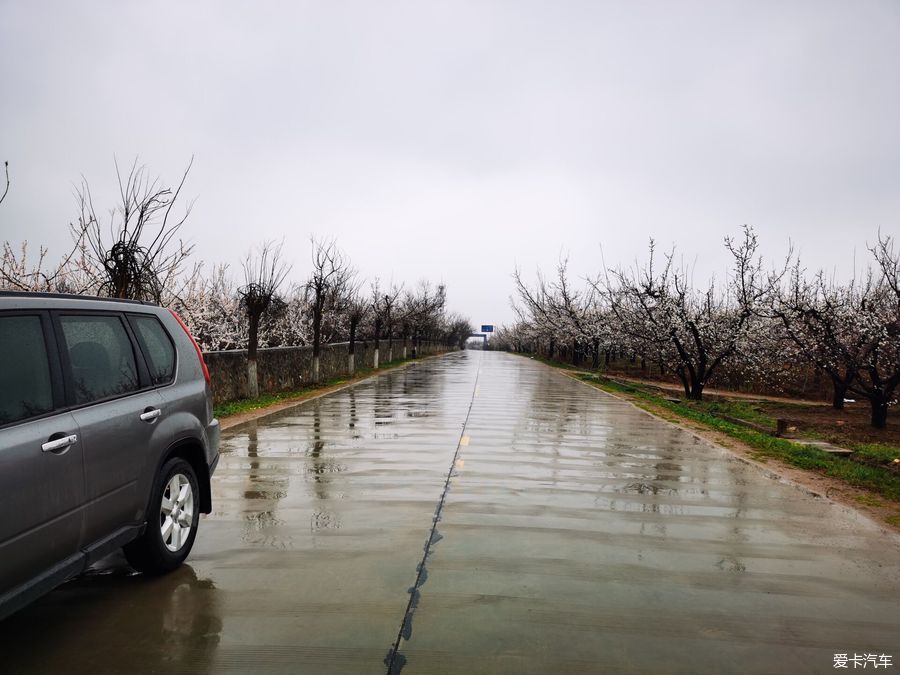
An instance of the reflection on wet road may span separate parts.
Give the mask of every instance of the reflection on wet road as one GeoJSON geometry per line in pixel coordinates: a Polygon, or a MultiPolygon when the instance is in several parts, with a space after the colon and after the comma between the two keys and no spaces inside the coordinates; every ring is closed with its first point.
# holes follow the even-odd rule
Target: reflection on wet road
{"type": "Polygon", "coordinates": [[[778,481],[682,431],[530,360],[505,354],[466,352],[426,361],[234,429],[223,436],[223,454],[214,483],[215,512],[203,521],[190,563],[169,577],[143,580],[115,560],[58,590],[1,624],[5,672],[279,672],[338,673],[529,672],[831,672],[835,653],[885,652],[900,663],[900,556],[896,538],[854,514],[778,481]]]}

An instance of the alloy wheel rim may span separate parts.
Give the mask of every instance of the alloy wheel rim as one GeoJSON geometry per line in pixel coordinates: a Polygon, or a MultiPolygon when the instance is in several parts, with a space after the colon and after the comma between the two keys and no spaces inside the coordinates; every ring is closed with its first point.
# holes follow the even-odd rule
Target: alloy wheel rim
{"type": "Polygon", "coordinates": [[[185,475],[178,473],[170,477],[162,496],[160,514],[160,531],[162,539],[167,549],[172,552],[177,552],[184,546],[190,534],[193,522],[194,506],[193,491],[189,480],[185,475]]]}

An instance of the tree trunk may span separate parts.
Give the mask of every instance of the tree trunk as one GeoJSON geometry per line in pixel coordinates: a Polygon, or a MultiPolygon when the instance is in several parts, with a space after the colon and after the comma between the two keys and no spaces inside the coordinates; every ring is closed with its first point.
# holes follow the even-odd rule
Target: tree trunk
{"type": "Polygon", "coordinates": [[[348,354],[355,354],[355,345],[356,327],[356,322],[351,322],[350,327],[349,335],[349,339],[348,354]]]}
{"type": "Polygon", "coordinates": [[[313,356],[317,358],[320,353],[322,309],[318,307],[314,307],[313,326],[313,356]]]}
{"type": "Polygon", "coordinates": [[[377,370],[379,367],[379,342],[377,339],[374,351],[373,360],[373,368],[377,370]]]}
{"type": "Polygon", "coordinates": [[[888,410],[888,401],[887,397],[877,395],[870,398],[871,412],[871,425],[875,428],[882,429],[886,427],[888,410]]]}
{"type": "Polygon", "coordinates": [[[248,395],[249,398],[254,399],[259,397],[259,393],[257,369],[257,363],[255,359],[253,361],[248,359],[247,366],[247,373],[248,395]]]}
{"type": "Polygon", "coordinates": [[[322,309],[319,305],[318,295],[315,308],[314,306],[313,329],[313,352],[312,375],[312,383],[319,383],[320,371],[321,332],[322,309]]]}
{"type": "Polygon", "coordinates": [[[592,343],[592,369],[596,370],[599,369],[599,339],[594,339],[592,343]]]}
{"type": "Polygon", "coordinates": [[[835,409],[840,410],[844,409],[844,400],[846,396],[847,390],[843,383],[833,379],[833,388],[832,407],[835,409]]]}
{"type": "Polygon", "coordinates": [[[678,369],[677,374],[682,384],[686,398],[691,398],[691,384],[686,376],[685,371],[683,367],[678,369]]]}
{"type": "Polygon", "coordinates": [[[348,351],[348,373],[352,376],[355,370],[355,346],[356,322],[351,320],[350,327],[348,351]]]}
{"type": "Polygon", "coordinates": [[[248,349],[247,362],[247,381],[248,397],[255,400],[259,395],[257,360],[258,334],[260,315],[252,312],[248,317],[249,321],[248,349]]]}
{"type": "Polygon", "coordinates": [[[688,398],[697,401],[701,401],[704,387],[704,383],[699,381],[695,381],[691,383],[690,391],[688,393],[688,398]]]}

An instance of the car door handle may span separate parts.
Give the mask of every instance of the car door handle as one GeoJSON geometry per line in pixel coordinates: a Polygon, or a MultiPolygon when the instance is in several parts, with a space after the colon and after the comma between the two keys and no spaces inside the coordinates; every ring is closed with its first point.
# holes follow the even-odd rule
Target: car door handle
{"type": "Polygon", "coordinates": [[[140,415],[140,419],[146,422],[150,422],[160,417],[161,413],[161,409],[148,409],[140,415]]]}
{"type": "Polygon", "coordinates": [[[77,442],[77,435],[74,434],[66,436],[43,443],[41,447],[43,452],[56,452],[69,447],[73,444],[77,442]]]}

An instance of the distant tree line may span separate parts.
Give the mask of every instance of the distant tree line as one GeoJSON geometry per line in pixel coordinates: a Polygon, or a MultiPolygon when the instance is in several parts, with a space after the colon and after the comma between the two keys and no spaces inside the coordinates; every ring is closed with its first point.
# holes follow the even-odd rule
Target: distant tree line
{"type": "MultiPolygon", "coordinates": [[[[336,342],[349,342],[350,370],[354,368],[354,352],[358,340],[387,340],[388,354],[374,356],[391,360],[395,343],[411,349],[424,339],[462,347],[472,330],[468,319],[446,311],[446,287],[424,280],[415,285],[363,279],[334,240],[312,240],[309,273],[303,282],[287,284],[292,265],[281,243],[262,242],[246,255],[236,279],[227,265],[211,265],[193,261],[194,249],[181,238],[182,228],[190,215],[192,203],[184,203],[183,189],[191,168],[189,163],[176,187],[166,186],[135,161],[128,171],[117,170],[119,197],[115,206],[98,216],[87,180],[76,189],[78,208],[76,220],[68,226],[72,242],[63,257],[50,263],[47,248],[31,249],[28,243],[4,241],[0,253],[0,290],[69,293],[151,301],[177,310],[204,350],[248,349],[248,380],[252,396],[257,394],[256,360],[258,348],[311,345],[313,350],[313,379],[318,380],[321,345],[336,342]]],[[[5,198],[10,185],[8,171],[0,202],[5,198]]]]}
{"type": "Polygon", "coordinates": [[[562,260],[550,279],[538,271],[536,281],[528,282],[519,270],[515,270],[517,324],[502,328],[494,338],[495,347],[540,353],[554,359],[565,353],[573,362],[597,368],[609,364],[611,356],[624,355],[680,382],[688,399],[701,400],[705,388],[726,370],[740,379],[757,380],[777,389],[800,368],[811,368],[831,379],[834,408],[841,408],[848,393],[869,401],[872,424],[876,428],[885,427],[889,408],[896,404],[900,385],[900,265],[892,236],[881,235],[870,249],[870,265],[849,281],[837,281],[821,271],[809,273],[791,250],[777,267],[764,268],[755,231],[745,226],[740,237],[724,239],[732,264],[725,280],[696,285],[687,269],[677,263],[674,248],[660,257],[652,240],[645,260],[630,267],[617,267],[575,284],[570,277],[566,260],[562,260]]]}

